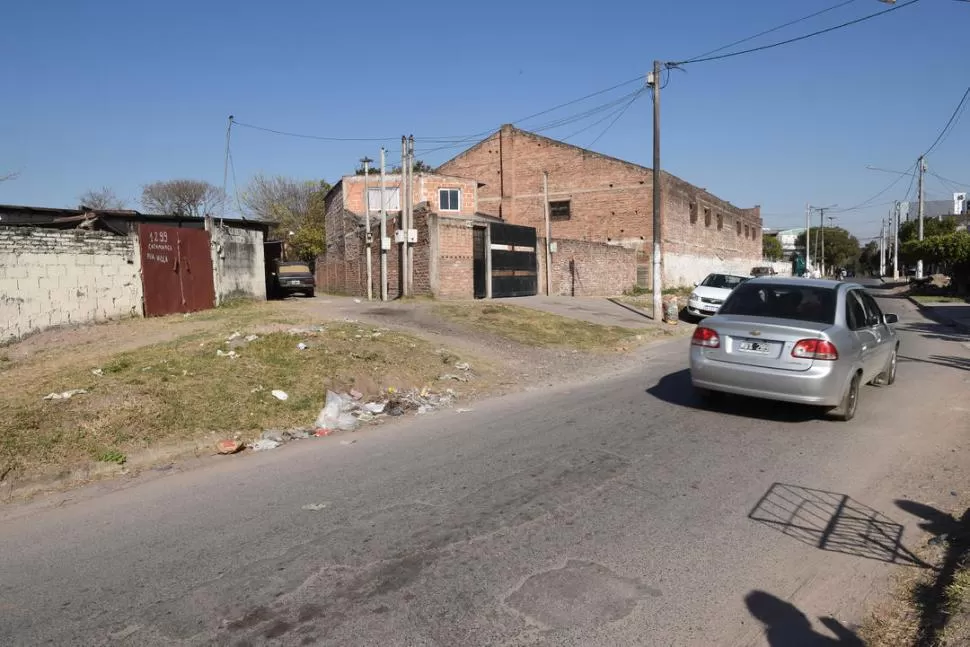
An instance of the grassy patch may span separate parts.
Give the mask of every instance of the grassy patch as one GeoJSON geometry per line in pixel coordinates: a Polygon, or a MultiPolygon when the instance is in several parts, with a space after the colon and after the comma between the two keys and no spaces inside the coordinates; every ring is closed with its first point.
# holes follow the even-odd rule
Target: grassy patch
{"type": "Polygon", "coordinates": [[[949,303],[970,303],[970,302],[967,298],[955,296],[931,295],[913,295],[912,298],[920,303],[926,304],[949,303]]]}
{"type": "Polygon", "coordinates": [[[536,310],[514,306],[486,304],[450,304],[437,306],[434,311],[442,316],[482,331],[526,345],[542,347],[567,347],[583,350],[605,350],[636,340],[644,332],[615,326],[605,326],[564,317],[536,310]]]}
{"type": "MultiPolygon", "coordinates": [[[[214,433],[247,437],[268,427],[310,426],[324,403],[326,390],[357,390],[371,396],[390,386],[401,389],[433,384],[439,375],[447,372],[441,354],[430,344],[409,336],[354,324],[328,324],[320,331],[301,334],[274,331],[230,348],[223,333],[212,331],[109,356],[94,365],[46,362],[24,369],[14,366],[5,373],[18,388],[6,390],[0,401],[0,474],[43,468],[64,468],[91,461],[123,464],[131,453],[157,444],[199,439],[214,433]],[[66,400],[44,401],[44,394],[82,388],[88,392],[66,400]],[[286,391],[290,398],[281,402],[270,394],[275,389],[286,391]],[[238,353],[236,358],[217,355],[217,351],[238,353]],[[296,348],[301,341],[307,345],[306,351],[296,348]]],[[[233,316],[231,328],[241,323],[233,316]]]]}

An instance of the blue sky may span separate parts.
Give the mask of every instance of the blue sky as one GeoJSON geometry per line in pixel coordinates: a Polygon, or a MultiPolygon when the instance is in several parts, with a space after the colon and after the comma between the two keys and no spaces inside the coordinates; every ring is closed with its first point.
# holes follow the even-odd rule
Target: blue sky
{"type": "MultiPolygon", "coordinates": [[[[472,135],[646,73],[653,59],[683,60],[779,24],[837,4],[837,0],[669,0],[577,2],[365,2],[136,2],[54,0],[43,3],[13,3],[5,8],[0,79],[0,171],[21,171],[18,179],[0,185],[0,203],[72,207],[85,189],[109,186],[136,208],[142,184],[187,176],[221,185],[226,119],[292,132],[339,137],[386,138],[390,157],[399,157],[399,134],[414,133],[420,158],[437,165],[461,148],[421,153],[441,145],[424,139],[472,135]]],[[[970,82],[970,2],[923,0],[886,16],[793,45],[674,71],[662,94],[663,168],[740,206],[761,204],[767,226],[796,226],[804,222],[804,204],[855,206],[887,186],[895,176],[865,169],[866,164],[905,171],[934,140],[970,82]]],[[[239,189],[256,172],[332,180],[352,170],[361,155],[377,158],[381,142],[335,142],[290,138],[236,126],[231,147],[239,189]]],[[[650,101],[646,93],[602,136],[609,119],[568,141],[603,152],[649,166],[651,162],[650,101]]],[[[970,185],[970,116],[966,115],[928,160],[931,172],[970,185]]],[[[849,20],[887,7],[876,0],[856,0],[842,8],[741,46],[760,45],[849,20]]],[[[884,202],[905,197],[908,177],[869,207],[841,214],[839,223],[861,236],[873,236],[889,207],[884,202]]],[[[636,83],[518,125],[528,129],[596,107],[636,89],[636,83]]],[[[609,113],[543,132],[560,139],[609,113]]],[[[953,188],[928,175],[927,198],[951,195],[953,188]]]]}

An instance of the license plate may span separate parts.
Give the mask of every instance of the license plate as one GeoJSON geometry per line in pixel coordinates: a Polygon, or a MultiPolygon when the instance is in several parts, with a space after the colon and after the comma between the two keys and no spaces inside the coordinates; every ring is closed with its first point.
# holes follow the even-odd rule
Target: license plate
{"type": "Polygon", "coordinates": [[[766,354],[770,352],[770,344],[763,342],[743,341],[740,342],[738,347],[740,351],[766,354]]]}

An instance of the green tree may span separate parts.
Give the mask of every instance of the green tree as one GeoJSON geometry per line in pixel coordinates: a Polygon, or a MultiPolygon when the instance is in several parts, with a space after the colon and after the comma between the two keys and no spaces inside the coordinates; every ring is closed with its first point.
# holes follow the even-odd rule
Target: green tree
{"type": "MultiPolygon", "coordinates": [[[[422,160],[416,159],[413,164],[412,169],[414,173],[433,173],[435,169],[422,160]]],[[[399,174],[401,171],[401,166],[393,166],[386,172],[390,174],[399,174]]],[[[379,175],[379,167],[376,168],[372,166],[369,169],[369,175],[379,175]]],[[[364,168],[361,166],[355,170],[355,175],[360,176],[364,175],[364,168]]]]}
{"type": "Polygon", "coordinates": [[[767,235],[763,237],[763,259],[774,262],[781,260],[783,256],[783,248],[777,236],[767,235]]]}
{"type": "MultiPolygon", "coordinates": [[[[956,231],[957,222],[955,218],[946,218],[942,219],[924,219],[924,239],[935,236],[950,234],[956,231]]],[[[901,244],[908,241],[918,239],[918,220],[909,220],[900,224],[899,239],[901,244]]]]}
{"type": "MultiPolygon", "coordinates": [[[[859,258],[861,250],[858,240],[845,229],[838,227],[812,228],[811,251],[811,257],[816,264],[816,250],[821,251],[821,245],[817,243],[820,235],[824,241],[824,264],[826,268],[843,267],[852,267],[859,258]]],[[[796,246],[804,248],[806,239],[804,231],[796,240],[796,246]]]]}
{"type": "Polygon", "coordinates": [[[270,233],[276,238],[286,241],[289,254],[301,260],[309,261],[326,251],[325,210],[324,198],[332,186],[325,181],[301,181],[281,176],[271,176],[257,175],[251,180],[242,196],[242,201],[247,213],[252,217],[274,223],[270,233]]]}
{"type": "Polygon", "coordinates": [[[858,266],[864,271],[871,274],[877,272],[880,266],[880,254],[878,241],[871,241],[862,248],[859,259],[858,266]]]}
{"type": "Polygon", "coordinates": [[[910,265],[918,260],[938,266],[945,273],[949,274],[953,284],[958,294],[965,295],[970,291],[970,232],[963,231],[953,233],[928,237],[922,241],[916,240],[910,240],[900,246],[901,257],[910,265]]]}

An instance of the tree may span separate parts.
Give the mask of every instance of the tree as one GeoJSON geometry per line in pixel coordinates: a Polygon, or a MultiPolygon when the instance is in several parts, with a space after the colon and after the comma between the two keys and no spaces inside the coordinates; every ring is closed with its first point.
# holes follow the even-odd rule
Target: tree
{"type": "MultiPolygon", "coordinates": [[[[956,232],[957,222],[955,218],[946,218],[942,219],[924,219],[924,239],[930,237],[950,234],[956,232]]],[[[909,220],[900,224],[899,239],[901,244],[911,240],[918,240],[918,220],[909,220]]]]}
{"type": "Polygon", "coordinates": [[[879,271],[880,265],[880,253],[878,241],[870,241],[861,251],[858,264],[866,273],[873,274],[879,271]]]}
{"type": "Polygon", "coordinates": [[[783,256],[783,248],[777,236],[763,236],[763,259],[774,262],[781,260],[783,256]]]}
{"type": "Polygon", "coordinates": [[[325,212],[324,198],[331,187],[326,181],[299,181],[280,176],[270,177],[258,174],[250,182],[242,197],[242,201],[248,214],[256,218],[273,222],[272,233],[274,237],[284,240],[294,256],[304,260],[311,260],[325,251],[325,212]]]}
{"type": "MultiPolygon", "coordinates": [[[[821,244],[816,245],[819,235],[823,236],[825,250],[823,262],[826,268],[844,267],[853,265],[860,255],[860,246],[858,240],[845,229],[838,227],[812,228],[812,242],[811,256],[814,261],[817,257],[816,250],[821,251],[821,244]]],[[[805,233],[803,232],[797,238],[796,247],[805,247],[805,233]]]]}
{"type": "Polygon", "coordinates": [[[149,212],[174,215],[200,217],[217,211],[225,201],[225,195],[221,189],[207,182],[188,179],[154,182],[143,187],[141,204],[149,212]]]}
{"type": "MultiPolygon", "coordinates": [[[[422,160],[415,160],[412,166],[413,173],[433,173],[435,169],[422,160]]],[[[402,167],[400,166],[393,166],[386,172],[390,174],[400,174],[402,167]]],[[[371,166],[369,170],[369,174],[379,174],[379,167],[375,167],[371,166]]],[[[364,175],[364,167],[360,167],[355,170],[355,175],[360,176],[364,175]]]]}
{"type": "Polygon", "coordinates": [[[922,241],[916,240],[910,240],[900,246],[901,255],[905,262],[912,264],[921,259],[927,263],[938,265],[943,272],[948,273],[958,294],[966,294],[970,289],[970,232],[963,231],[953,233],[928,237],[922,241]]]}
{"type": "Polygon", "coordinates": [[[79,203],[83,206],[95,210],[113,210],[126,208],[125,201],[117,196],[111,188],[107,187],[102,187],[101,189],[93,190],[89,190],[79,196],[79,203]]]}

